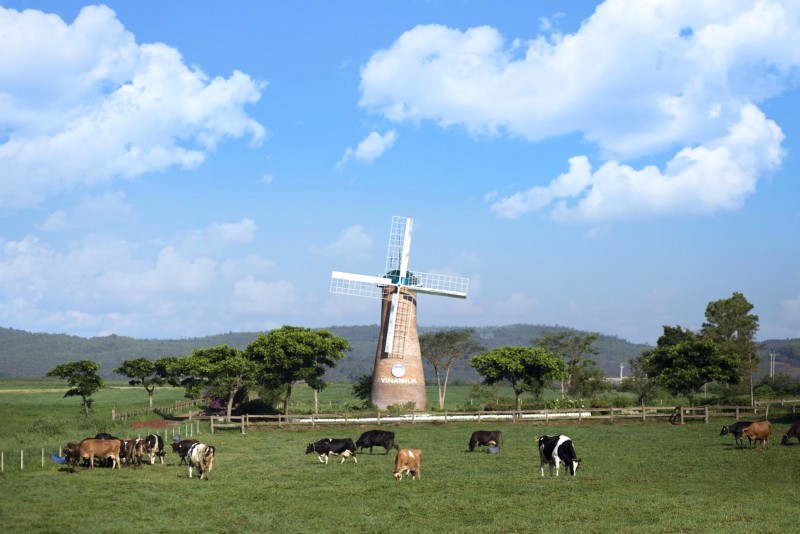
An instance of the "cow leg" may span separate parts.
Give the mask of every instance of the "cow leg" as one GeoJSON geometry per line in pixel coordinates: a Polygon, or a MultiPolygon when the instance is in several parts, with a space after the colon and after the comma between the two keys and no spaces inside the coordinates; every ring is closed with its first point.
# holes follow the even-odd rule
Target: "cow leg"
{"type": "Polygon", "coordinates": [[[544,477],[544,467],[545,463],[544,461],[540,461],[540,464],[541,476],[544,477]]]}
{"type": "Polygon", "coordinates": [[[192,467],[193,466],[189,465],[189,477],[191,480],[192,476],[192,467]]]}

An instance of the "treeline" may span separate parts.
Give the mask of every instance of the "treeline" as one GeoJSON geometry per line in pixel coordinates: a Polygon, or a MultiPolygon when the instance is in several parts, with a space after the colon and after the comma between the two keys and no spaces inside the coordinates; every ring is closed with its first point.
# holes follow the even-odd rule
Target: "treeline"
{"type": "MultiPolygon", "coordinates": [[[[139,339],[115,335],[87,338],[62,334],[31,333],[23,330],[0,327],[0,378],[40,378],[57,365],[67,362],[88,359],[101,364],[99,374],[107,379],[122,379],[112,371],[126,360],[143,357],[154,360],[166,356],[185,357],[195,349],[216,347],[222,345],[244,349],[257,337],[258,332],[232,332],[202,337],[169,340],[139,339]]],[[[336,367],[327,371],[325,379],[330,382],[350,382],[372,370],[379,332],[378,325],[336,326],[327,328],[333,333],[350,341],[352,348],[336,367]]],[[[517,324],[502,326],[488,326],[475,328],[476,338],[488,349],[504,346],[530,346],[530,340],[541,336],[546,332],[573,331],[568,328],[559,326],[517,324]]],[[[619,364],[625,364],[625,375],[629,375],[628,362],[652,346],[631,343],[614,336],[601,335],[592,343],[598,354],[592,358],[608,377],[619,377],[619,364]]],[[[776,353],[775,373],[800,377],[800,339],[766,340],[758,351],[761,356],[759,367],[760,374],[769,374],[770,350],[776,353]]],[[[451,372],[450,383],[472,383],[480,379],[467,359],[456,361],[451,372]]],[[[444,329],[432,327],[421,327],[420,334],[444,329]]],[[[432,371],[426,362],[426,377],[433,377],[432,371]]]]}

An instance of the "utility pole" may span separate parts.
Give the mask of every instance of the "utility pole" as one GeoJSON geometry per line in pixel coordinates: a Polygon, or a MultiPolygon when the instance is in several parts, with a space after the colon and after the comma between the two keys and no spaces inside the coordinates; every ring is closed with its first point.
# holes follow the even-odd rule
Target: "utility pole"
{"type": "Polygon", "coordinates": [[[624,364],[621,363],[620,366],[620,380],[624,379],[623,378],[623,372],[624,364]]]}
{"type": "Polygon", "coordinates": [[[770,378],[774,378],[775,363],[775,359],[776,355],[774,351],[770,351],[769,355],[770,357],[770,378]]]}

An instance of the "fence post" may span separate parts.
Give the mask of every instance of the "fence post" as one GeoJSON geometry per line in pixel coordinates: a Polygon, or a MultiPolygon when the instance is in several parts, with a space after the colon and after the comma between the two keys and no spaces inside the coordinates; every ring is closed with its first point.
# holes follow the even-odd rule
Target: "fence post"
{"type": "Polygon", "coordinates": [[[705,405],[704,408],[704,420],[705,424],[708,424],[709,422],[709,409],[708,405],[705,405]]]}
{"type": "Polygon", "coordinates": [[[682,425],[686,424],[684,422],[684,411],[683,407],[681,407],[679,408],[680,416],[680,424],[682,425]]]}
{"type": "Polygon", "coordinates": [[[241,434],[245,435],[245,417],[243,414],[241,417],[240,415],[241,427],[241,434]]]}
{"type": "Polygon", "coordinates": [[[377,423],[380,427],[381,423],[381,414],[379,409],[377,412],[377,423]]]}
{"type": "Polygon", "coordinates": [[[767,404],[766,408],[765,413],[764,419],[768,419],[769,418],[769,414],[770,404],[767,404]]]}
{"type": "Polygon", "coordinates": [[[211,434],[214,434],[214,419],[212,416],[210,419],[210,430],[211,434]]]}
{"type": "Polygon", "coordinates": [[[24,470],[24,449],[21,449],[20,454],[20,470],[24,470]]]}
{"type": "Polygon", "coordinates": [[[610,422],[613,423],[614,421],[614,410],[613,403],[610,408],[610,422]]]}
{"type": "Polygon", "coordinates": [[[42,448],[41,451],[41,466],[43,469],[44,465],[44,448],[42,448]]]}
{"type": "Polygon", "coordinates": [[[115,406],[114,404],[112,407],[111,413],[111,417],[112,421],[115,421],[116,417],[116,413],[115,406]]]}
{"type": "Polygon", "coordinates": [[[738,404],[735,408],[735,420],[738,421],[740,416],[739,413],[739,407],[738,404]]]}
{"type": "Polygon", "coordinates": [[[642,421],[645,421],[646,419],[646,407],[644,404],[641,406],[642,410],[642,421]]]}
{"type": "Polygon", "coordinates": [[[416,411],[412,410],[412,424],[415,424],[415,412],[416,411]]]}

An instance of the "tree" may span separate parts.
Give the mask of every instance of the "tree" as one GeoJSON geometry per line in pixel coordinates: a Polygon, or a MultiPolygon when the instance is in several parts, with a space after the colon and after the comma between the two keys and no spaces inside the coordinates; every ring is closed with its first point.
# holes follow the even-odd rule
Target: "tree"
{"type": "Polygon", "coordinates": [[[371,406],[371,399],[373,375],[371,373],[367,373],[360,376],[353,382],[351,391],[354,396],[362,401],[362,405],[365,409],[371,406]]]}
{"type": "Polygon", "coordinates": [[[138,358],[123,361],[121,366],[117,367],[114,372],[130,378],[129,384],[132,386],[142,385],[146,391],[148,396],[148,406],[151,411],[153,408],[153,394],[156,386],[162,386],[165,382],[165,378],[159,371],[154,361],[144,358],[138,358]]]}
{"type": "Polygon", "coordinates": [[[701,337],[687,330],[683,331],[681,336],[671,337],[677,331],[671,330],[668,334],[665,326],[665,333],[669,339],[685,339],[672,345],[666,344],[665,340],[660,339],[656,348],[643,354],[642,364],[650,379],[656,384],[669,390],[674,394],[684,394],[692,405],[697,393],[702,386],[712,381],[719,381],[727,383],[737,383],[740,379],[738,360],[735,356],[722,350],[715,342],[701,337]]]}
{"type": "Polygon", "coordinates": [[[489,385],[503,381],[509,382],[515,394],[516,411],[521,411],[521,396],[523,392],[530,391],[538,399],[541,391],[548,382],[566,377],[566,364],[559,358],[552,355],[540,347],[529,347],[505,346],[493,349],[487,352],[473,356],[470,363],[477,372],[484,377],[484,383],[489,385]]]}
{"type": "Polygon", "coordinates": [[[644,407],[654,396],[658,389],[658,386],[653,381],[649,379],[644,366],[643,356],[629,360],[630,372],[630,376],[624,379],[621,385],[623,390],[630,391],[637,394],[637,402],[644,407]]]}
{"type": "Polygon", "coordinates": [[[339,337],[324,329],[314,330],[302,327],[285,326],[260,335],[248,345],[246,351],[250,358],[260,363],[261,368],[258,380],[266,387],[287,387],[283,402],[284,414],[288,416],[292,387],[296,382],[305,381],[312,389],[323,390],[327,385],[323,379],[326,367],[334,367],[350,347],[350,343],[347,339],[339,337]]]}
{"type": "Polygon", "coordinates": [[[486,348],[475,340],[473,329],[462,329],[458,330],[449,330],[432,333],[424,334],[419,338],[422,356],[432,365],[436,378],[438,393],[439,409],[444,410],[447,386],[452,365],[461,358],[486,349],[486,348]]]}
{"type": "Polygon", "coordinates": [[[221,345],[213,348],[195,349],[190,355],[183,359],[183,373],[191,377],[188,381],[184,380],[185,387],[194,388],[203,385],[208,388],[215,389],[221,392],[226,398],[226,420],[230,421],[235,397],[242,389],[255,384],[258,370],[257,364],[238,348],[221,345]]]}
{"type": "Polygon", "coordinates": [[[64,397],[77,396],[81,396],[85,417],[89,416],[92,403],[91,396],[104,387],[104,382],[102,378],[96,374],[100,367],[100,364],[87,360],[82,360],[75,362],[70,362],[59,365],[47,373],[47,376],[56,377],[67,380],[67,385],[71,388],[65,393],[64,397]]]}
{"type": "Polygon", "coordinates": [[[579,388],[573,382],[581,376],[585,376],[589,379],[596,379],[596,373],[587,368],[587,362],[591,362],[590,366],[596,362],[586,357],[590,355],[597,355],[598,351],[592,347],[593,342],[600,336],[596,333],[589,333],[582,335],[574,331],[555,332],[544,332],[540,337],[532,339],[531,343],[535,346],[543,348],[550,353],[563,359],[567,366],[566,375],[566,385],[564,380],[561,381],[561,397],[565,397],[565,385],[568,392],[573,395],[577,393],[579,388]]]}
{"type": "Polygon", "coordinates": [[[707,305],[705,313],[706,321],[702,327],[702,333],[704,337],[720,345],[722,350],[738,357],[743,375],[749,376],[749,390],[751,402],[751,406],[755,406],[754,385],[754,376],[759,360],[755,338],[759,325],[759,316],[748,313],[754,308],[741,293],[734,292],[732,297],[711,302],[707,305]]]}

